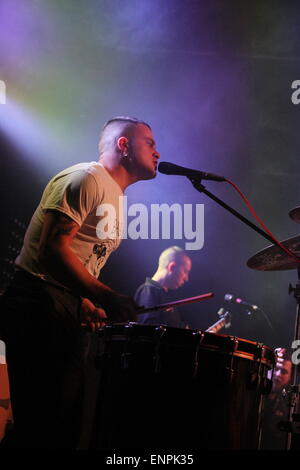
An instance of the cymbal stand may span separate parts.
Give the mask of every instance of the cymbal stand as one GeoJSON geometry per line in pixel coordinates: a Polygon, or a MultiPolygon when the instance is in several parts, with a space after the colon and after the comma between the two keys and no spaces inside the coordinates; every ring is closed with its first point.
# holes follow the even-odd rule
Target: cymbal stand
{"type": "MultiPolygon", "coordinates": [[[[300,409],[299,396],[300,394],[299,373],[297,364],[292,362],[292,384],[289,403],[289,418],[284,430],[287,432],[286,449],[290,449],[294,447],[300,449],[300,409]]],[[[195,189],[209,197],[240,220],[273,244],[278,246],[282,250],[283,250],[282,246],[267,233],[247,219],[242,215],[216,196],[210,192],[203,186],[201,178],[188,177],[195,189]]],[[[300,267],[298,267],[298,281],[295,287],[290,287],[290,293],[293,292],[297,302],[294,337],[294,341],[300,340],[300,267]]],[[[293,343],[293,345],[298,345],[298,343],[293,343]]]]}
{"type": "MultiPolygon", "coordinates": [[[[295,363],[292,356],[291,388],[289,393],[288,415],[286,445],[286,450],[295,449],[299,450],[300,436],[300,405],[299,398],[300,394],[299,373],[299,365],[295,363]]],[[[297,302],[295,323],[294,332],[294,339],[292,347],[297,347],[300,339],[300,267],[297,267],[298,280],[295,287],[289,285],[289,294],[293,293],[297,302]]]]}

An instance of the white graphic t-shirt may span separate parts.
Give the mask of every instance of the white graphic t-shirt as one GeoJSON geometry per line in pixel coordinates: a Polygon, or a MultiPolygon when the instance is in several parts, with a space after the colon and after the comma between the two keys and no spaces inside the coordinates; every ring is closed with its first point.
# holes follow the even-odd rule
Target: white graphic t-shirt
{"type": "Polygon", "coordinates": [[[123,230],[123,193],[121,189],[103,166],[98,162],[77,164],[64,170],[52,178],[45,188],[42,198],[31,220],[25,235],[23,247],[16,261],[16,266],[21,268],[45,280],[54,281],[38,260],[38,252],[40,237],[46,210],[56,210],[65,214],[81,226],[72,241],[70,247],[89,272],[97,279],[101,270],[110,255],[120,244],[123,230]]]}

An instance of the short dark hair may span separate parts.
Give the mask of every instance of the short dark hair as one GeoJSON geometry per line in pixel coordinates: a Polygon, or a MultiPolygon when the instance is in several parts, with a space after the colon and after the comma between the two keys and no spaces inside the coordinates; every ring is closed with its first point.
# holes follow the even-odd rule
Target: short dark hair
{"type": "Polygon", "coordinates": [[[105,149],[105,137],[107,133],[115,128],[117,131],[120,126],[120,129],[127,134],[128,134],[132,131],[134,127],[141,124],[147,126],[151,131],[151,128],[149,124],[143,121],[133,117],[125,116],[117,116],[107,121],[104,125],[101,132],[98,146],[99,152],[100,157],[105,149]]]}
{"type": "Polygon", "coordinates": [[[150,129],[151,129],[150,125],[147,123],[134,117],[126,116],[117,116],[113,118],[112,118],[105,123],[102,129],[103,132],[110,124],[117,123],[127,123],[136,124],[134,125],[142,124],[146,126],[150,129]]]}
{"type": "Polygon", "coordinates": [[[186,252],[186,251],[181,248],[177,246],[171,246],[166,249],[160,254],[158,264],[160,268],[166,268],[170,262],[174,261],[177,262],[181,263],[184,257],[189,257],[186,252]]]}

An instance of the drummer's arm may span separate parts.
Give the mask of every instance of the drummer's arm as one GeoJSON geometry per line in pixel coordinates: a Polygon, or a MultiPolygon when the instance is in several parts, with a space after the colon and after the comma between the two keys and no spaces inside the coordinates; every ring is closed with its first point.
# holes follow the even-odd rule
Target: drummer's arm
{"type": "Polygon", "coordinates": [[[40,239],[39,250],[39,261],[50,275],[56,280],[82,297],[98,300],[108,313],[113,309],[118,312],[122,311],[126,319],[135,319],[135,305],[133,301],[130,297],[121,295],[102,282],[92,276],[77,257],[70,247],[72,241],[80,227],[76,222],[62,212],[55,210],[47,210],[45,214],[45,218],[40,239]]]}
{"type": "Polygon", "coordinates": [[[39,260],[52,277],[56,280],[80,295],[84,297],[107,299],[114,295],[113,290],[93,277],[87,270],[71,249],[70,244],[77,233],[80,227],[76,222],[66,215],[58,211],[48,210],[46,213],[40,240],[39,249],[39,260]]]}
{"type": "Polygon", "coordinates": [[[102,326],[106,324],[107,317],[105,311],[101,308],[100,308],[93,304],[93,302],[87,298],[83,298],[81,304],[80,311],[81,319],[81,323],[89,329],[89,330],[94,331],[102,326]]]}

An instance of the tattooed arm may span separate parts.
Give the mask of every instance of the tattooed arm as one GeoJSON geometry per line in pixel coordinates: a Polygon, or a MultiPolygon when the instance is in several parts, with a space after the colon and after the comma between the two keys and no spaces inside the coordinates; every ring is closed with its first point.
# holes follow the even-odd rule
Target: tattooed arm
{"type": "Polygon", "coordinates": [[[116,292],[108,286],[94,278],[87,270],[71,249],[70,245],[73,238],[79,229],[79,225],[66,215],[58,211],[52,210],[48,210],[45,215],[45,219],[42,230],[39,248],[39,260],[52,277],[81,296],[96,300],[102,305],[110,318],[120,320],[135,320],[135,304],[131,297],[124,296],[116,292]]]}

